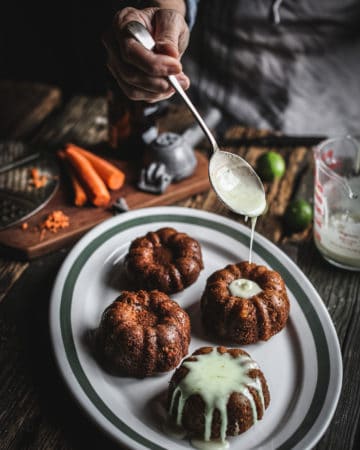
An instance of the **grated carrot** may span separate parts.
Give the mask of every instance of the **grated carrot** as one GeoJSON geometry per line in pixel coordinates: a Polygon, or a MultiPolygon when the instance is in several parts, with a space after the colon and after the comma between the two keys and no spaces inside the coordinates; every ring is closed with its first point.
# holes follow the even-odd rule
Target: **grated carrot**
{"type": "Polygon", "coordinates": [[[46,185],[48,178],[47,176],[43,174],[41,175],[38,168],[31,168],[30,171],[30,175],[31,179],[30,179],[29,183],[37,189],[38,189],[46,185]]]}
{"type": "Polygon", "coordinates": [[[44,237],[47,230],[53,233],[57,233],[60,230],[66,228],[70,225],[70,221],[69,217],[64,214],[61,210],[56,210],[51,212],[41,224],[40,227],[40,239],[41,241],[44,237]]]}

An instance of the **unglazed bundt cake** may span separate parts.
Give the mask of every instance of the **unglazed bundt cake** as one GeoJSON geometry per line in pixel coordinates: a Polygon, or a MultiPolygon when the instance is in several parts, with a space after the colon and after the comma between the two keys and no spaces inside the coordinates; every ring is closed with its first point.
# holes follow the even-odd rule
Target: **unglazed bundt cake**
{"type": "Polygon", "coordinates": [[[207,332],[221,338],[243,345],[257,342],[259,340],[267,340],[284,328],[288,318],[289,310],[289,302],[284,281],[278,273],[256,264],[245,262],[228,265],[224,269],[214,272],[208,279],[201,301],[201,311],[203,324],[207,332]]]}
{"type": "Polygon", "coordinates": [[[263,417],[264,412],[270,401],[269,391],[263,373],[246,352],[240,349],[228,349],[224,347],[203,347],[194,352],[191,357],[187,358],[175,372],[171,379],[168,392],[168,413],[174,422],[185,429],[191,437],[207,441],[220,438],[223,443],[226,436],[235,436],[244,432],[263,417]]]}
{"type": "Polygon", "coordinates": [[[124,291],[103,313],[99,327],[96,332],[97,349],[103,361],[110,370],[119,374],[140,377],[144,377],[160,372],[168,371],[176,367],[187,353],[190,340],[190,322],[188,314],[174,301],[165,294],[156,290],[149,292],[141,290],[137,292],[124,291]]]}
{"type": "Polygon", "coordinates": [[[157,289],[169,294],[177,292],[182,290],[196,281],[203,266],[201,250],[199,243],[185,233],[181,233],[172,228],[166,227],[153,232],[149,232],[145,235],[134,240],[131,244],[125,259],[125,266],[127,275],[129,279],[136,283],[137,287],[144,289],[157,289]]]}

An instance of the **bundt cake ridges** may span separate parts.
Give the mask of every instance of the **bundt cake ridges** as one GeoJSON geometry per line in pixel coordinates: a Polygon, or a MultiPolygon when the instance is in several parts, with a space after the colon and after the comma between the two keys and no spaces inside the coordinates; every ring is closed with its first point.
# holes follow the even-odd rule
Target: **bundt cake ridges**
{"type": "Polygon", "coordinates": [[[207,332],[224,339],[243,345],[257,342],[259,340],[267,340],[283,329],[287,321],[289,312],[289,302],[284,281],[278,273],[256,264],[245,262],[241,262],[237,264],[231,264],[222,269],[215,272],[208,278],[201,302],[202,321],[207,332]],[[262,288],[262,292],[249,298],[242,298],[231,295],[228,287],[231,282],[240,278],[249,279],[256,282],[262,288]]]}
{"type": "Polygon", "coordinates": [[[170,370],[176,367],[187,353],[190,340],[190,321],[186,312],[165,294],[156,290],[149,292],[141,290],[137,292],[125,291],[104,311],[96,334],[98,351],[108,368],[118,374],[142,377],[170,370]]]}
{"type": "MultiPolygon", "coordinates": [[[[270,401],[270,394],[263,373],[246,352],[240,349],[228,349],[224,347],[213,348],[209,347],[203,347],[194,352],[191,357],[187,358],[175,372],[170,382],[168,393],[168,411],[173,420],[183,427],[193,437],[206,440],[220,438],[224,440],[225,436],[234,436],[244,432],[253,425],[256,421],[261,419],[270,401]],[[193,363],[197,365],[202,355],[210,355],[214,352],[224,356],[228,356],[239,364],[238,368],[243,368],[246,382],[241,391],[229,391],[227,398],[217,399],[221,407],[209,405],[209,400],[206,396],[206,391],[210,385],[211,379],[201,381],[201,387],[197,392],[186,395],[182,392],[184,380],[188,377],[193,363]]],[[[209,375],[209,371],[203,371],[204,377],[209,375]]],[[[226,381],[221,377],[219,383],[222,384],[226,381]]]]}
{"type": "Polygon", "coordinates": [[[134,240],[131,244],[125,259],[125,267],[129,279],[136,283],[138,287],[149,290],[154,289],[158,289],[168,294],[174,293],[182,290],[196,281],[203,266],[201,250],[199,243],[185,233],[181,233],[170,227],[166,227],[153,232],[149,232],[145,235],[134,240]]]}

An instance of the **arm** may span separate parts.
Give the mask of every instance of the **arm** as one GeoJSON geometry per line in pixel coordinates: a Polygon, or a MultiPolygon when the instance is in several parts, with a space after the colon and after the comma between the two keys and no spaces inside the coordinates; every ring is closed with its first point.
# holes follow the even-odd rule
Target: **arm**
{"type": "Polygon", "coordinates": [[[108,55],[108,66],[123,91],[130,99],[154,102],[170,97],[175,92],[165,77],[171,74],[175,75],[184,89],[189,87],[189,79],[183,74],[180,59],[188,44],[189,31],[185,21],[186,8],[184,0],[158,0],[146,3],[154,5],[144,9],[124,8],[116,13],[112,29],[104,38],[104,42],[108,55]],[[126,24],[133,20],[139,21],[148,28],[156,42],[155,53],[147,50],[126,32],[126,24]]]}
{"type": "Polygon", "coordinates": [[[191,30],[194,24],[196,17],[198,6],[199,0],[160,0],[156,1],[152,1],[153,6],[156,6],[162,8],[169,9],[173,9],[178,11],[182,14],[185,19],[188,26],[191,30]]]}
{"type": "Polygon", "coordinates": [[[170,9],[178,11],[184,18],[186,14],[186,5],[185,0],[155,0],[150,2],[153,6],[165,9],[170,9]]]}

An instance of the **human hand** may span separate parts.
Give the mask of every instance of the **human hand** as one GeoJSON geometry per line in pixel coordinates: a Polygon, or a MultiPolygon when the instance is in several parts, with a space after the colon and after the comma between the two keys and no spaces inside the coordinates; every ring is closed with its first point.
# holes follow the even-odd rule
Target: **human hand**
{"type": "Polygon", "coordinates": [[[118,12],[115,16],[112,29],[104,36],[103,41],[108,53],[108,67],[111,72],[125,94],[132,100],[141,100],[151,103],[166,99],[173,95],[174,90],[166,79],[167,75],[175,75],[182,87],[186,90],[190,84],[189,80],[182,71],[180,59],[188,44],[189,30],[181,13],[175,10],[152,7],[141,10],[128,7],[118,12]],[[132,21],[137,21],[143,24],[151,33],[156,43],[154,51],[147,50],[134,38],[127,31],[126,25],[132,21]]]}

